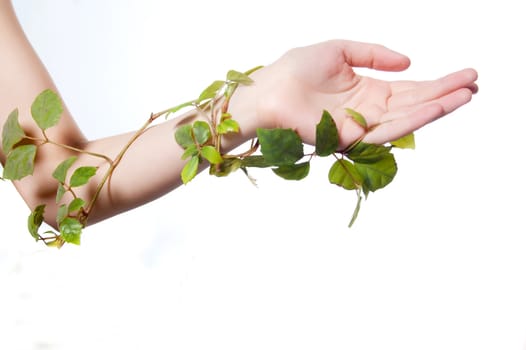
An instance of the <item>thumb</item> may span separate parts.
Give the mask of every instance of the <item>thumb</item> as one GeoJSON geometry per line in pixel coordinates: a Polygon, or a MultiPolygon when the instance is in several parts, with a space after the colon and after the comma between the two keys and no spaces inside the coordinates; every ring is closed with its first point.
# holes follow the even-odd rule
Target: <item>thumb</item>
{"type": "Polygon", "coordinates": [[[352,41],[344,40],[339,41],[347,62],[351,67],[363,67],[386,71],[401,71],[407,69],[410,64],[410,59],[404,55],[389,49],[381,45],[375,44],[352,41]]]}

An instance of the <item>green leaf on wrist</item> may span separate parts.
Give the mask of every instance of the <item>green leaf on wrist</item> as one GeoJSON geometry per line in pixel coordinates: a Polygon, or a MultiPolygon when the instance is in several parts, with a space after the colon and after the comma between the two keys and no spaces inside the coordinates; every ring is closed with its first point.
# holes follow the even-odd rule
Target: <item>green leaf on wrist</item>
{"type": "Polygon", "coordinates": [[[339,143],[339,137],[337,127],[334,120],[328,111],[323,111],[322,117],[320,121],[316,127],[316,138],[315,151],[317,155],[322,157],[331,155],[337,150],[339,143]]]}
{"type": "Polygon", "coordinates": [[[261,148],[261,152],[266,161],[271,164],[277,166],[293,164],[304,156],[303,145],[302,141],[298,134],[293,129],[265,129],[259,128],[257,131],[257,135],[261,148]]]}
{"type": "Polygon", "coordinates": [[[199,156],[196,155],[191,157],[189,161],[185,164],[181,173],[181,177],[183,184],[186,184],[192,180],[196,175],[198,170],[199,160],[199,156]]]}

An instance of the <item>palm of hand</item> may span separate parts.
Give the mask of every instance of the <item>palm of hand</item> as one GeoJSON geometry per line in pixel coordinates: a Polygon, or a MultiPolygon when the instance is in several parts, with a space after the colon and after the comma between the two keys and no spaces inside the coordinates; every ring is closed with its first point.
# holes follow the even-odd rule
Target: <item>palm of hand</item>
{"type": "Polygon", "coordinates": [[[406,69],[410,63],[408,58],[381,46],[345,41],[329,41],[320,44],[291,50],[270,67],[278,77],[272,89],[272,115],[276,126],[295,129],[306,143],[313,143],[315,138],[314,126],[319,120],[324,108],[332,114],[338,126],[341,146],[345,147],[361,137],[367,142],[380,144],[397,139],[451,112],[457,108],[470,101],[472,95],[477,89],[475,82],[477,75],[473,69],[462,70],[432,81],[396,81],[390,82],[359,75],[352,67],[363,67],[391,71],[398,71],[406,69]],[[366,119],[369,126],[375,126],[364,136],[365,130],[346,114],[345,108],[351,108],[361,113],[366,119]]]}

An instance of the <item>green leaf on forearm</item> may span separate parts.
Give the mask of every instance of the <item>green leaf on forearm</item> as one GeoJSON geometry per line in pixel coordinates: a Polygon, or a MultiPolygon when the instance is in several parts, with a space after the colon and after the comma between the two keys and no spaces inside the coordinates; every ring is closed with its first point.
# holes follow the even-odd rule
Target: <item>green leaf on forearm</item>
{"type": "Polygon", "coordinates": [[[73,218],[67,217],[60,222],[59,228],[61,235],[65,242],[74,244],[79,245],[83,226],[77,219],[73,218]]]}
{"type": "Polygon", "coordinates": [[[398,148],[405,149],[415,149],[416,145],[415,144],[415,140],[414,133],[411,133],[398,139],[390,142],[391,145],[398,148]]]}
{"type": "Polygon", "coordinates": [[[38,95],[34,101],[31,107],[31,113],[33,118],[39,127],[43,130],[55,126],[59,122],[63,109],[61,101],[59,97],[56,93],[49,89],[47,89],[38,95]]]}
{"type": "Polygon", "coordinates": [[[64,186],[60,183],[59,182],[56,194],[56,200],[55,198],[56,203],[59,203],[63,197],[66,192],[66,190],[64,186]]]}
{"type": "Polygon", "coordinates": [[[210,127],[208,123],[203,121],[195,121],[192,127],[192,131],[194,136],[195,142],[201,145],[205,144],[209,140],[211,136],[211,132],[210,127]]]}
{"type": "Polygon", "coordinates": [[[18,120],[18,109],[14,109],[10,114],[3,127],[2,136],[2,147],[4,154],[8,154],[14,146],[22,140],[26,136],[24,131],[21,127],[18,120]]]}
{"type": "Polygon", "coordinates": [[[247,74],[233,70],[229,70],[227,74],[227,80],[233,82],[240,83],[238,84],[248,85],[253,83],[253,81],[247,74]]]}
{"type": "Polygon", "coordinates": [[[38,205],[31,213],[28,218],[28,229],[32,237],[37,241],[40,239],[38,232],[39,229],[44,220],[44,216],[45,206],[43,203],[42,205],[38,205]]]}
{"type": "Polygon", "coordinates": [[[5,165],[3,171],[3,178],[10,180],[18,180],[24,178],[25,176],[32,175],[34,170],[34,162],[36,154],[37,148],[35,145],[22,145],[12,150],[7,156],[5,165]]]}
{"type": "Polygon", "coordinates": [[[215,97],[219,90],[225,85],[225,81],[220,80],[216,80],[211,84],[204,90],[202,92],[197,100],[197,104],[205,100],[211,99],[215,97]]]}
{"type": "Polygon", "coordinates": [[[220,134],[226,134],[231,132],[235,132],[236,134],[240,130],[238,122],[232,119],[226,119],[217,125],[217,132],[220,134]]]}
{"type": "Polygon", "coordinates": [[[87,184],[91,177],[92,177],[96,174],[97,168],[98,167],[88,166],[84,166],[76,169],[73,173],[70,179],[70,187],[78,187],[87,184]]]}
{"type": "Polygon", "coordinates": [[[68,216],[68,209],[66,204],[63,204],[58,207],[58,208],[56,216],[56,221],[58,225],[68,216]]]}
{"type": "Polygon", "coordinates": [[[191,157],[189,161],[185,164],[181,173],[181,177],[183,184],[187,184],[190,181],[196,176],[198,169],[199,162],[199,158],[196,154],[196,156],[191,157]]]}
{"type": "Polygon", "coordinates": [[[329,182],[336,185],[348,190],[355,190],[361,187],[363,181],[359,172],[355,168],[353,164],[349,161],[344,159],[338,159],[331,167],[329,171],[329,182]]]}
{"type": "Polygon", "coordinates": [[[259,155],[252,155],[254,156],[249,156],[242,159],[242,166],[245,167],[250,167],[265,168],[273,166],[273,164],[266,160],[263,156],[259,155]]]}
{"type": "Polygon", "coordinates": [[[310,162],[305,162],[291,165],[283,165],[277,168],[272,169],[275,174],[287,180],[301,180],[305,178],[308,174],[310,169],[310,162]]]}
{"type": "Polygon", "coordinates": [[[337,150],[339,143],[339,137],[337,127],[334,120],[328,111],[324,111],[322,117],[320,121],[316,127],[316,138],[315,151],[317,155],[322,156],[327,156],[333,154],[337,150]]]}
{"type": "Polygon", "coordinates": [[[279,166],[284,165],[290,165],[295,163],[304,156],[303,144],[301,139],[297,133],[291,129],[265,129],[259,128],[257,130],[257,134],[261,148],[261,152],[266,161],[273,165],[279,166]]]}
{"type": "Polygon", "coordinates": [[[67,172],[77,159],[76,155],[71,157],[69,158],[60,163],[56,168],[53,173],[52,176],[61,183],[65,183],[66,181],[67,172]]]}
{"type": "Polygon", "coordinates": [[[74,198],[70,203],[68,206],[68,214],[71,213],[73,213],[79,210],[85,205],[85,201],[83,199],[79,198],[74,198]]]}
{"type": "Polygon", "coordinates": [[[181,147],[186,148],[190,146],[195,144],[195,142],[192,135],[192,125],[188,124],[185,124],[175,130],[174,136],[176,141],[181,147]]]}
{"type": "Polygon", "coordinates": [[[211,164],[214,165],[223,162],[223,159],[221,155],[215,148],[215,147],[207,145],[208,146],[204,146],[201,150],[201,156],[205,159],[211,164]]]}

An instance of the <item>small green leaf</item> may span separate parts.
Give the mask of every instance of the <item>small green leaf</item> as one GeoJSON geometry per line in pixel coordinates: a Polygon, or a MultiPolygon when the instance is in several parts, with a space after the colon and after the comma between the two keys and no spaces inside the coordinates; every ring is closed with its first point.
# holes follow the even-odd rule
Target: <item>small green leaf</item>
{"type": "Polygon", "coordinates": [[[304,156],[303,145],[302,141],[298,134],[291,129],[264,129],[258,128],[257,132],[262,154],[266,161],[277,166],[293,164],[304,156]]]}
{"type": "Polygon", "coordinates": [[[14,109],[10,114],[3,127],[2,136],[2,147],[4,154],[8,154],[14,146],[22,140],[26,136],[24,131],[21,127],[18,120],[18,109],[14,109]]]}
{"type": "Polygon", "coordinates": [[[354,190],[360,188],[362,183],[362,179],[360,175],[357,171],[354,166],[350,161],[343,159],[338,159],[331,167],[329,171],[329,179],[330,183],[337,185],[345,189],[350,190],[354,190]]]}
{"type": "Polygon", "coordinates": [[[60,205],[57,211],[56,220],[57,224],[60,224],[68,215],[68,209],[66,204],[61,204],[63,205],[60,205]]]}
{"type": "Polygon", "coordinates": [[[79,198],[74,198],[70,203],[68,207],[68,213],[72,213],[77,211],[81,209],[85,204],[85,202],[83,199],[79,198]]]}
{"type": "Polygon", "coordinates": [[[387,153],[380,158],[373,162],[361,163],[356,161],[354,164],[356,169],[363,179],[363,190],[366,196],[369,191],[373,192],[388,185],[394,178],[397,172],[397,167],[394,156],[390,153],[387,153]]]}
{"type": "Polygon", "coordinates": [[[58,185],[56,196],[56,203],[59,203],[63,197],[66,192],[66,190],[64,186],[60,183],[58,185]]]}
{"type": "Polygon", "coordinates": [[[241,159],[237,158],[227,158],[221,163],[215,166],[210,167],[210,174],[219,177],[224,177],[237,170],[241,167],[242,163],[241,159]]]}
{"type": "Polygon", "coordinates": [[[197,174],[199,162],[199,158],[198,156],[194,156],[190,158],[190,159],[185,165],[181,173],[181,177],[183,184],[186,184],[194,178],[197,174]]]}
{"type": "Polygon", "coordinates": [[[67,217],[61,221],[59,227],[60,232],[61,236],[64,240],[66,242],[74,244],[79,245],[83,226],[78,220],[74,218],[67,217]]]}
{"type": "Polygon", "coordinates": [[[398,148],[405,149],[415,149],[416,145],[415,144],[415,140],[414,133],[411,133],[398,139],[390,142],[391,145],[398,148]]]}
{"type": "Polygon", "coordinates": [[[263,65],[259,65],[244,72],[244,74],[248,76],[254,72],[264,67],[263,65]]]}
{"type": "Polygon", "coordinates": [[[33,174],[34,168],[34,162],[37,150],[37,146],[33,145],[22,145],[12,150],[7,156],[5,165],[3,171],[3,178],[10,180],[18,180],[26,176],[33,174]]]}
{"type": "Polygon", "coordinates": [[[230,119],[226,119],[217,125],[217,132],[220,134],[226,134],[232,132],[236,133],[240,131],[239,125],[236,120],[230,119]]]}
{"type": "Polygon", "coordinates": [[[225,85],[225,81],[217,80],[211,84],[204,90],[202,92],[197,100],[197,104],[205,100],[211,99],[215,97],[219,90],[225,85]]]}
{"type": "Polygon", "coordinates": [[[188,158],[192,156],[198,155],[199,152],[197,147],[195,144],[191,144],[193,145],[188,146],[183,153],[183,154],[181,157],[183,160],[188,158]]]}
{"type": "Polygon", "coordinates": [[[253,81],[247,74],[239,72],[234,70],[230,70],[227,74],[227,80],[233,82],[239,83],[244,85],[248,85],[253,83],[253,81]]]}
{"type": "Polygon", "coordinates": [[[186,148],[190,146],[195,144],[192,134],[192,125],[188,124],[185,124],[175,130],[174,136],[176,141],[181,147],[186,148]]]}
{"type": "Polygon", "coordinates": [[[32,237],[37,241],[39,240],[40,236],[39,237],[38,231],[40,227],[44,220],[45,205],[41,204],[36,207],[31,213],[28,218],[28,229],[32,237]]]}
{"type": "Polygon", "coordinates": [[[61,183],[65,183],[66,179],[67,173],[69,169],[77,159],[76,155],[69,158],[60,163],[56,168],[53,173],[52,176],[61,183]]]}
{"type": "Polygon", "coordinates": [[[320,121],[316,127],[316,140],[315,151],[317,155],[322,156],[327,156],[333,154],[337,150],[339,143],[339,137],[337,127],[332,117],[328,111],[323,111],[322,117],[320,121]]]}
{"type": "Polygon", "coordinates": [[[92,177],[96,174],[97,168],[98,167],[88,166],[84,166],[76,169],[73,173],[70,179],[70,187],[77,187],[85,185],[90,179],[92,177]]]}
{"type": "Polygon", "coordinates": [[[283,165],[277,168],[272,169],[275,174],[287,180],[301,180],[305,178],[308,174],[310,169],[310,162],[305,162],[291,165],[283,165]]]}
{"type": "Polygon", "coordinates": [[[213,165],[223,162],[223,159],[221,155],[215,148],[215,147],[207,145],[208,146],[204,146],[201,150],[201,156],[207,160],[210,164],[215,164],[213,165]]]}
{"type": "Polygon", "coordinates": [[[209,140],[211,136],[211,132],[210,127],[208,123],[203,121],[195,121],[192,128],[195,140],[199,145],[201,145],[205,144],[209,140]]]}
{"type": "Polygon", "coordinates": [[[350,108],[345,108],[345,110],[352,119],[363,128],[367,130],[368,128],[367,122],[363,115],[350,108]]]}
{"type": "Polygon", "coordinates": [[[31,113],[33,118],[39,127],[43,130],[51,127],[56,125],[59,121],[63,110],[62,104],[60,98],[56,93],[49,89],[47,89],[38,95],[34,101],[31,107],[31,113]]]}

